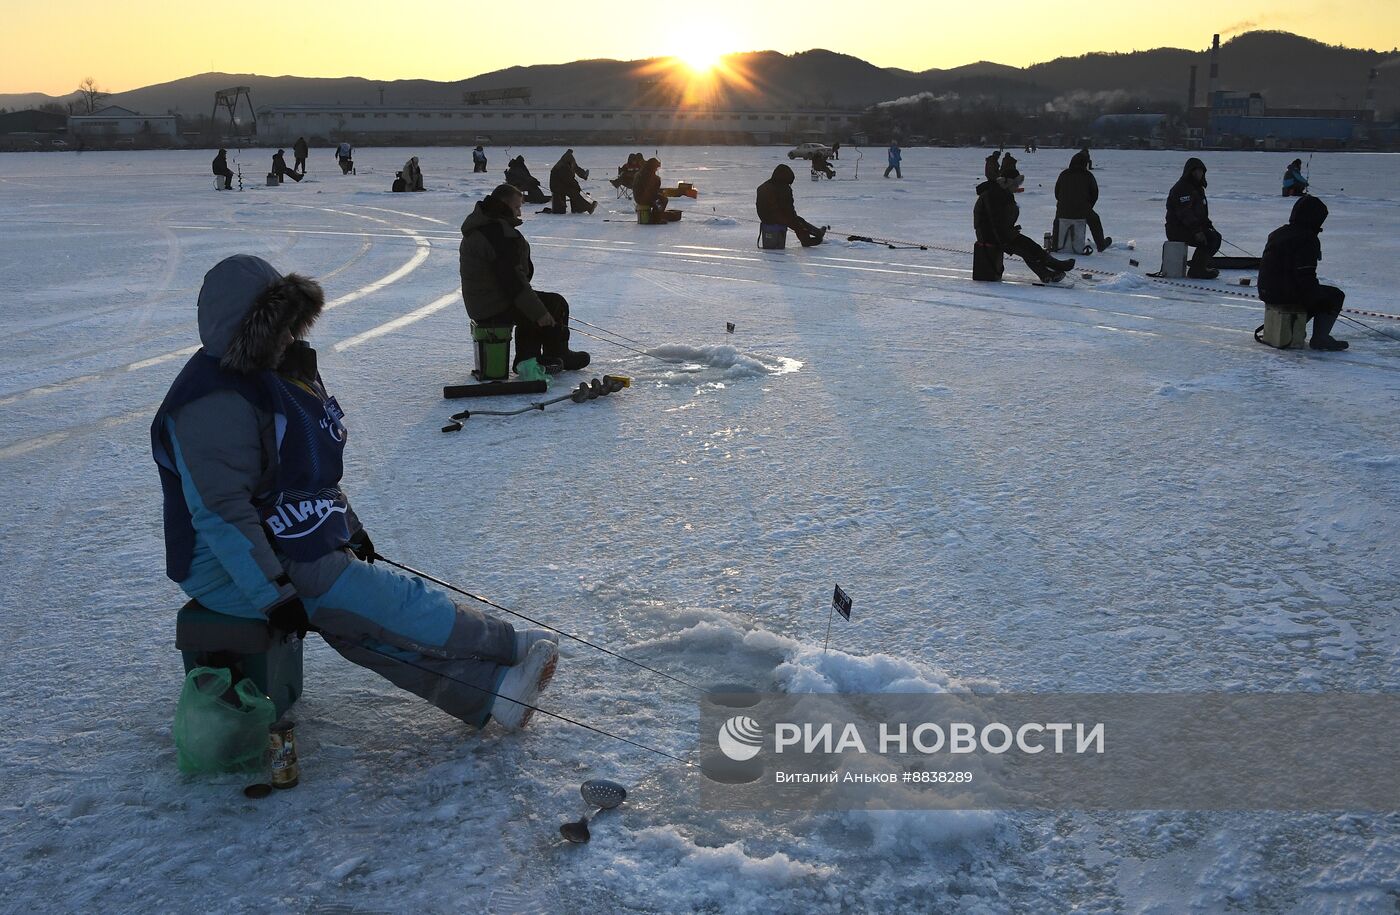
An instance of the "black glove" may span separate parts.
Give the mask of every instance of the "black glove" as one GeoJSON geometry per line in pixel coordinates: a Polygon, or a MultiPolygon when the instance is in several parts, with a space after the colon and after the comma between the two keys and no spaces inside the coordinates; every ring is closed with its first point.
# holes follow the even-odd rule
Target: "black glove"
{"type": "Polygon", "coordinates": [[[373,543],[363,527],[351,536],[348,542],[348,547],[357,558],[371,564],[377,556],[373,543]]]}
{"type": "Polygon", "coordinates": [[[299,638],[305,638],[310,626],[309,620],[303,605],[299,597],[294,596],[276,605],[267,612],[267,619],[270,626],[276,631],[288,633],[295,632],[299,638]]]}

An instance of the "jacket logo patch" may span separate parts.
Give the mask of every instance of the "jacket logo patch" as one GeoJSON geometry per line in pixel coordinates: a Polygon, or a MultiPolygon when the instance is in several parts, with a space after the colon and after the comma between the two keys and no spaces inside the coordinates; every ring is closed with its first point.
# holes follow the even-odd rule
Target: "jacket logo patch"
{"type": "Polygon", "coordinates": [[[313,500],[303,500],[299,502],[288,502],[277,505],[264,519],[267,526],[274,536],[287,540],[303,538],[315,532],[329,519],[338,514],[345,515],[348,507],[336,500],[322,498],[313,500]]]}

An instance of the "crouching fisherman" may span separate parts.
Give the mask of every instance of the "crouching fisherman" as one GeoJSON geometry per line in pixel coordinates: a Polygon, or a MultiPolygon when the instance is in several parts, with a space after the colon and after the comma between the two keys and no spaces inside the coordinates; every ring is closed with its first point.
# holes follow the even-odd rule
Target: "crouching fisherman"
{"type": "Polygon", "coordinates": [[[315,629],[341,655],[478,728],[494,719],[510,730],[523,727],[557,664],[556,636],[540,628],[522,630],[454,602],[416,580],[373,565],[374,547],[339,484],[347,434],[342,411],[317,372],[315,351],[303,339],[324,306],[321,286],[297,274],[282,276],[262,258],[239,255],[224,259],[205,275],[198,299],[198,323],[202,345],[172,385],[151,426],[152,447],[163,487],[167,574],[192,598],[213,612],[268,621],[284,631],[315,629]]]}
{"type": "Polygon", "coordinates": [[[1296,306],[1305,309],[1314,324],[1309,344],[1313,350],[1338,351],[1348,349],[1349,343],[1331,337],[1331,331],[1343,307],[1346,295],[1339,288],[1320,284],[1317,275],[1317,265],[1321,258],[1320,235],[1329,210],[1322,200],[1311,195],[1302,197],[1294,204],[1289,223],[1270,234],[1262,255],[1258,282],[1260,297],[1266,304],[1296,306]]]}

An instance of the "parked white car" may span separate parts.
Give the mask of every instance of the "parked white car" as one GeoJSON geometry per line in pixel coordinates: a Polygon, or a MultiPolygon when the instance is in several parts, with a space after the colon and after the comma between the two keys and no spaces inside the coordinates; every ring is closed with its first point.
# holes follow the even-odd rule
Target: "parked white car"
{"type": "Polygon", "coordinates": [[[829,158],[832,154],[831,148],[821,143],[813,142],[803,143],[787,153],[789,159],[811,159],[815,153],[819,152],[825,155],[829,158]]]}

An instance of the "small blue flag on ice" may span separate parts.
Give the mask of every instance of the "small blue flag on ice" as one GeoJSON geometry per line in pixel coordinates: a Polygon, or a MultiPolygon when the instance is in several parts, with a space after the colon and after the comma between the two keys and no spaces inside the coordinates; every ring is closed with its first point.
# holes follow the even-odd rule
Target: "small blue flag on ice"
{"type": "Polygon", "coordinates": [[[851,615],[852,601],[850,597],[843,591],[841,587],[837,584],[834,591],[832,604],[835,610],[840,613],[843,617],[849,621],[851,615]]]}

